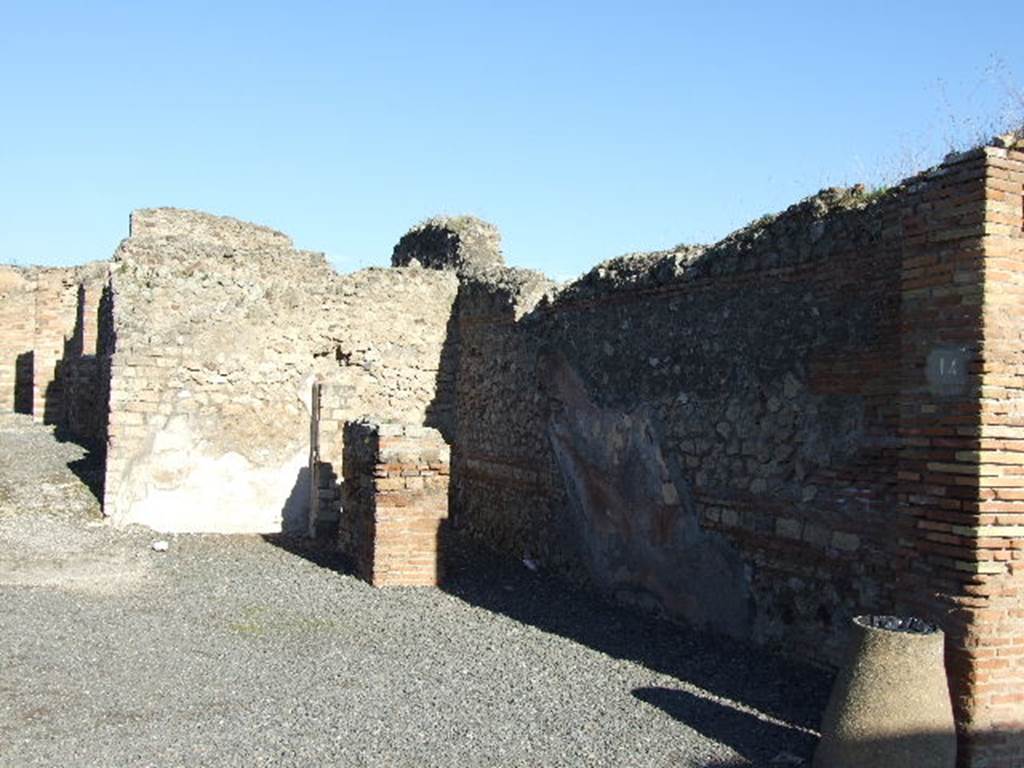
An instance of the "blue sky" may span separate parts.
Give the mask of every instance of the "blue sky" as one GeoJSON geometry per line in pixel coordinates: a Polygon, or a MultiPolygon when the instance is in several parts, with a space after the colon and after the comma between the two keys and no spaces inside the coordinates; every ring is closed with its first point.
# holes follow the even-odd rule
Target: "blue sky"
{"type": "Polygon", "coordinates": [[[64,264],[107,258],[125,232],[130,209],[162,205],[197,208],[264,223],[289,233],[300,247],[324,251],[340,271],[388,263],[392,246],[409,226],[434,213],[475,213],[501,227],[508,262],[567,278],[620,253],[715,240],[766,212],[776,211],[825,186],[885,180],[938,160],[951,142],[969,140],[1016,106],[1012,89],[1024,90],[1024,15],[960,2],[808,3],[568,2],[192,3],[0,2],[0,262],[64,264]]]}

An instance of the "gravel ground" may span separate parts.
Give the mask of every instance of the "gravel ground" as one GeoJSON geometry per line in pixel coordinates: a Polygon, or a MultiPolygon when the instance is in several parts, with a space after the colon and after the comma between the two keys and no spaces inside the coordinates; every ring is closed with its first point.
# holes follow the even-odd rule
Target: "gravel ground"
{"type": "Polygon", "coordinates": [[[447,588],[374,590],[348,575],[335,554],[280,537],[176,536],[165,554],[151,551],[156,534],[137,527],[118,529],[103,522],[87,482],[96,479],[96,462],[81,449],[18,417],[1,416],[0,435],[0,766],[489,766],[685,766],[808,765],[830,681],[828,675],[742,645],[632,614],[544,575],[458,542],[447,588]]]}

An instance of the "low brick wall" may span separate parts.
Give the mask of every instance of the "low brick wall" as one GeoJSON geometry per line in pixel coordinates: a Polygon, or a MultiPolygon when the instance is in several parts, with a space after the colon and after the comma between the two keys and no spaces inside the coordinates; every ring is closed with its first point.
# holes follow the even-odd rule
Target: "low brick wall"
{"type": "Polygon", "coordinates": [[[339,547],[354,560],[358,576],[374,586],[433,586],[442,580],[439,540],[442,525],[448,514],[449,450],[438,430],[423,427],[358,421],[345,424],[344,477],[345,503],[339,526],[339,547]]]}

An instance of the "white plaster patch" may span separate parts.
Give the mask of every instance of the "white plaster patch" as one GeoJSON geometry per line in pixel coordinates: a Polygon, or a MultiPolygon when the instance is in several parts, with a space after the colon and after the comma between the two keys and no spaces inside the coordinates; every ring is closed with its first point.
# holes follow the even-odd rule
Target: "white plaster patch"
{"type": "Polygon", "coordinates": [[[149,454],[132,465],[121,484],[114,522],[120,525],[137,523],[165,533],[261,533],[280,532],[288,518],[300,518],[308,504],[309,490],[307,477],[308,451],[304,446],[283,462],[259,467],[236,451],[211,456],[210,446],[195,438],[186,417],[172,417],[163,429],[155,435],[149,454]]]}

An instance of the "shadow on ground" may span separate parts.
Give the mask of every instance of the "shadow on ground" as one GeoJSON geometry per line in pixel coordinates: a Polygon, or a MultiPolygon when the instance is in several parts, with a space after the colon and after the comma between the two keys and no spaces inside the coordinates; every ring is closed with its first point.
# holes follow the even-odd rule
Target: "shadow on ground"
{"type": "MultiPolygon", "coordinates": [[[[756,765],[786,764],[787,756],[809,762],[818,740],[813,734],[760,718],[749,712],[677,689],[658,687],[645,687],[634,689],[633,695],[639,700],[656,707],[708,738],[725,744],[756,765]]],[[[730,765],[745,765],[746,763],[735,762],[730,765]]]]}
{"type": "Polygon", "coordinates": [[[71,443],[82,448],[85,454],[80,458],[67,462],[67,466],[74,474],[88,489],[98,503],[102,505],[104,491],[105,469],[105,451],[77,440],[62,428],[57,428],[54,433],[57,440],[62,443],[71,443]]]}
{"type": "Polygon", "coordinates": [[[671,687],[652,687],[633,690],[634,697],[660,709],[691,728],[728,746],[759,766],[786,752],[809,762],[818,737],[805,731],[818,729],[834,676],[821,668],[793,661],[726,637],[705,634],[616,605],[595,592],[577,587],[555,576],[531,572],[522,563],[491,552],[463,536],[451,535],[446,543],[445,590],[467,602],[567,638],[618,659],[629,660],[707,692],[707,697],[671,687]],[[733,704],[768,715],[774,723],[733,704]]]}
{"type": "Polygon", "coordinates": [[[287,533],[265,534],[261,537],[270,544],[302,558],[320,567],[351,576],[354,572],[354,566],[350,559],[337,549],[333,544],[320,539],[315,540],[287,533]]]}
{"type": "MultiPolygon", "coordinates": [[[[579,643],[614,658],[632,661],[676,680],[691,691],[656,686],[634,689],[635,698],[659,709],[691,728],[726,745],[756,765],[766,765],[785,752],[809,763],[817,738],[805,731],[817,729],[832,683],[832,673],[774,655],[729,638],[698,633],[676,624],[640,614],[550,574],[532,572],[520,562],[496,553],[463,535],[450,532],[444,540],[444,590],[466,602],[579,643]],[[707,695],[695,695],[692,686],[705,690],[707,695]]],[[[353,564],[332,545],[283,535],[265,536],[266,541],[324,567],[351,575],[353,564]]]]}

